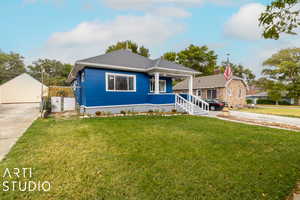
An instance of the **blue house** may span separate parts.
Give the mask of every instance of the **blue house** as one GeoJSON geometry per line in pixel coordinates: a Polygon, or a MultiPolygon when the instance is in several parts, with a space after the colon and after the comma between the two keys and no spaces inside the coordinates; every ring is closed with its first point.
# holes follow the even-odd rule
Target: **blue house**
{"type": "Polygon", "coordinates": [[[68,80],[73,84],[77,103],[80,107],[80,112],[92,114],[98,111],[117,113],[128,110],[138,112],[143,112],[151,110],[156,110],[169,111],[173,109],[177,109],[182,110],[191,114],[197,114],[207,112],[208,109],[206,103],[192,94],[193,88],[193,77],[200,72],[194,70],[175,63],[170,62],[161,58],[153,60],[134,53],[127,49],[125,50],[118,50],[102,55],[81,60],[76,61],[75,65],[69,75],[68,80]],[[189,78],[189,94],[183,95],[174,94],[172,88],[172,80],[175,78],[189,78]]]}

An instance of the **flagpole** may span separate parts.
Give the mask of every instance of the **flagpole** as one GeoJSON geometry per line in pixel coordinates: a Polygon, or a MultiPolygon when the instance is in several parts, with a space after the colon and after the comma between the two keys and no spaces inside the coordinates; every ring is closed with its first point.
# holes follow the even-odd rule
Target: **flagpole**
{"type": "MultiPolygon", "coordinates": [[[[225,91],[226,95],[225,102],[226,100],[225,104],[226,103],[228,108],[229,108],[228,99],[228,92],[227,87],[228,79],[225,85],[225,91]]],[[[229,56],[231,55],[228,53],[226,54],[227,58],[227,66],[225,67],[228,67],[230,63],[229,56]]]]}

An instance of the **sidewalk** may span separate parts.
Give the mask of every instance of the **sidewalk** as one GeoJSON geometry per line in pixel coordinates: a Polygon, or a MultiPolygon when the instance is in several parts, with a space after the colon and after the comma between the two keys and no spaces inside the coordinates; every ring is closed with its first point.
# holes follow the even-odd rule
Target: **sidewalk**
{"type": "Polygon", "coordinates": [[[300,118],[296,118],[277,116],[273,115],[261,114],[245,112],[235,111],[230,111],[230,115],[236,117],[244,118],[262,122],[274,123],[287,124],[285,125],[295,126],[300,128],[300,118]]]}

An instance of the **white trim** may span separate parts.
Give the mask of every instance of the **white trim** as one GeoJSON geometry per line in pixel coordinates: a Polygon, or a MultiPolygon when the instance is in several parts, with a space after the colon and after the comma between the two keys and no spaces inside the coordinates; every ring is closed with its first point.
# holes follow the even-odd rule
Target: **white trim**
{"type": "Polygon", "coordinates": [[[153,93],[148,93],[148,95],[175,95],[175,93],[161,93],[157,94],[153,93]]]}
{"type": "Polygon", "coordinates": [[[239,87],[238,93],[238,97],[241,98],[243,97],[243,91],[241,87],[239,87]]]}
{"type": "Polygon", "coordinates": [[[213,99],[212,96],[213,98],[213,92],[212,91],[214,91],[215,89],[216,93],[216,98],[218,98],[218,92],[217,88],[208,88],[206,92],[206,98],[209,99],[213,99]],[[210,93],[211,97],[211,98],[207,97],[209,96],[208,93],[210,90],[211,92],[211,95],[210,93]]]}
{"type": "MultiPolygon", "coordinates": [[[[105,72],[105,84],[106,92],[136,92],[136,75],[126,74],[117,73],[105,72]],[[108,89],[108,76],[110,75],[115,76],[132,77],[133,77],[133,85],[134,83],[133,88],[134,86],[133,90],[114,90],[116,89],[112,90],[108,89]]],[[[116,78],[114,78],[114,86],[116,86],[116,78]]],[[[128,88],[129,86],[129,82],[128,83],[128,88]]],[[[127,80],[129,81],[129,79],[127,80]]]]}
{"type": "Polygon", "coordinates": [[[144,69],[135,68],[131,67],[121,66],[112,65],[104,64],[100,64],[85,62],[77,62],[74,64],[83,65],[92,66],[96,66],[109,69],[119,69],[129,71],[139,71],[143,72],[146,70],[144,69]]]}
{"type": "MultiPolygon", "coordinates": [[[[201,74],[201,72],[197,72],[197,71],[194,72],[185,70],[175,69],[166,68],[158,67],[154,67],[142,69],[138,68],[131,67],[125,66],[121,66],[105,64],[98,63],[82,62],[77,62],[79,61],[75,62],[75,65],[69,74],[68,77],[68,81],[72,81],[70,79],[77,77],[72,74],[75,73],[76,73],[87,66],[104,68],[105,69],[114,69],[128,71],[148,72],[149,72],[153,70],[163,70],[167,71],[192,74],[201,74]],[[85,65],[81,67],[83,68],[76,69],[76,65],[85,65]]],[[[179,74],[177,75],[181,75],[183,74],[179,74]]],[[[177,73],[173,74],[175,75],[177,73]]]]}
{"type": "Polygon", "coordinates": [[[232,95],[232,88],[227,88],[227,90],[226,88],[227,96],[231,97],[232,95]]]}
{"type": "Polygon", "coordinates": [[[165,86],[163,91],[160,90],[160,86],[158,89],[159,89],[159,93],[155,93],[154,90],[152,90],[151,86],[153,80],[154,82],[153,84],[155,85],[155,81],[153,78],[149,79],[150,83],[149,85],[150,87],[150,93],[155,94],[162,94],[160,93],[165,94],[166,93],[167,87],[167,81],[163,79],[159,79],[159,85],[162,80],[164,82],[164,86],[165,86]]]}
{"type": "Polygon", "coordinates": [[[188,85],[189,95],[193,95],[193,76],[190,76],[188,81],[188,85]]]}
{"type": "Polygon", "coordinates": [[[83,105],[80,107],[85,108],[105,108],[118,107],[122,107],[137,106],[158,106],[171,105],[175,105],[175,103],[171,104],[134,104],[118,105],[102,106],[85,106],[83,105]]]}
{"type": "Polygon", "coordinates": [[[181,72],[193,74],[199,74],[202,72],[195,72],[183,70],[177,69],[164,68],[160,67],[150,67],[152,68],[147,68],[147,70],[145,71],[158,70],[156,69],[160,70],[173,71],[177,72],[181,72]]]}
{"type": "Polygon", "coordinates": [[[80,76],[81,83],[84,83],[85,81],[85,72],[83,70],[81,73],[81,78],[80,76]]]}
{"type": "Polygon", "coordinates": [[[159,85],[160,83],[159,72],[156,72],[154,78],[154,92],[155,94],[159,94],[160,93],[160,89],[159,85]]]}

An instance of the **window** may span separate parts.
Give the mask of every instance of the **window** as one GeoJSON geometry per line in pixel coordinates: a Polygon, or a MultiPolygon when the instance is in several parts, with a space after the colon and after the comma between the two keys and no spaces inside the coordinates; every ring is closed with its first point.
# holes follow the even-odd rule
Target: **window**
{"type": "Polygon", "coordinates": [[[215,89],[208,89],[207,92],[207,99],[216,99],[217,97],[217,90],[215,89]]]}
{"type": "MultiPolygon", "coordinates": [[[[166,91],[166,80],[159,80],[159,92],[165,93],[166,91]]],[[[154,92],[155,88],[155,81],[154,79],[150,79],[150,92],[154,92]]]]}
{"type": "Polygon", "coordinates": [[[239,96],[238,94],[239,98],[242,98],[242,90],[243,89],[239,88],[239,96]]]}
{"type": "Polygon", "coordinates": [[[84,82],[85,80],[85,75],[83,71],[81,74],[81,82],[84,82]]]}
{"type": "Polygon", "coordinates": [[[123,92],[121,91],[130,92],[128,91],[132,92],[136,91],[136,76],[134,75],[118,74],[110,73],[106,73],[106,91],[116,91],[123,92]]]}
{"type": "Polygon", "coordinates": [[[227,96],[231,96],[232,95],[232,91],[231,88],[227,88],[227,96]]]}
{"type": "Polygon", "coordinates": [[[197,91],[196,95],[200,97],[202,96],[202,91],[201,90],[197,90],[197,91]]]}

